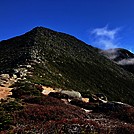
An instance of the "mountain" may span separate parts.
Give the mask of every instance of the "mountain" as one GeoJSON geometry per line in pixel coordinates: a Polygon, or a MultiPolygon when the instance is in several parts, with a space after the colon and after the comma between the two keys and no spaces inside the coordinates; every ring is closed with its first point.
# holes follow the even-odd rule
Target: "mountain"
{"type": "Polygon", "coordinates": [[[125,134],[127,133],[132,134],[134,131],[134,107],[129,105],[134,105],[134,76],[131,72],[126,71],[117,64],[107,58],[98,52],[98,49],[91,46],[68,34],[58,32],[42,27],[37,27],[22,35],[0,42],[0,100],[0,133],[33,133],[56,134],[60,133],[63,134],[76,133],[80,134],[83,133],[87,134],[92,133],[100,134],[109,133],[120,133],[125,134]],[[115,102],[120,101],[122,102],[115,102]]]}
{"type": "Polygon", "coordinates": [[[112,60],[126,70],[132,73],[134,73],[134,54],[131,52],[125,49],[121,48],[114,48],[116,49],[111,49],[99,52],[104,55],[111,60],[112,60]]]}
{"type": "Polygon", "coordinates": [[[64,33],[57,32],[41,27],[37,27],[23,35],[4,41],[0,41],[0,70],[1,74],[9,74],[10,76],[17,75],[18,77],[21,75],[26,75],[26,79],[33,83],[40,84],[53,87],[55,88],[59,88],[78,91],[84,96],[89,96],[93,93],[99,92],[103,93],[111,100],[116,100],[128,103],[133,105],[134,95],[133,97],[134,91],[133,89],[134,85],[134,75],[124,70],[97,52],[95,48],[79,40],[74,37],[64,33]],[[26,67],[30,64],[30,68],[26,67]]]}

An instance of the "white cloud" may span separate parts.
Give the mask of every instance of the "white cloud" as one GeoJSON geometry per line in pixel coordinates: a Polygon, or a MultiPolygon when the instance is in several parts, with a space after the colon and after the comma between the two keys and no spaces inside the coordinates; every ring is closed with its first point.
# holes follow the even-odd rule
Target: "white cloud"
{"type": "Polygon", "coordinates": [[[105,49],[117,48],[117,44],[114,42],[116,41],[114,41],[110,39],[111,40],[102,38],[100,39],[99,37],[98,43],[105,49]]]}
{"type": "Polygon", "coordinates": [[[120,29],[121,28],[109,29],[108,26],[106,26],[101,28],[97,28],[93,30],[92,30],[91,34],[94,35],[95,40],[95,44],[99,45],[100,46],[104,49],[117,48],[118,46],[118,42],[117,35],[120,29]]]}
{"type": "Polygon", "coordinates": [[[130,58],[132,59],[124,59],[118,62],[119,65],[130,65],[134,64],[134,58],[130,58]]]}

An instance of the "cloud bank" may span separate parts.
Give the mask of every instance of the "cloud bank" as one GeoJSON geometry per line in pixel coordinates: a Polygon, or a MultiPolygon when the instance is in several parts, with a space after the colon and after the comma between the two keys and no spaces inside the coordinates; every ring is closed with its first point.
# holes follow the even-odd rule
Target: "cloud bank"
{"type": "Polygon", "coordinates": [[[105,27],[93,29],[91,33],[95,38],[95,42],[94,40],[95,44],[96,44],[103,48],[104,49],[117,48],[118,46],[118,40],[117,35],[120,29],[120,28],[111,29],[110,30],[108,26],[105,26],[105,27]]]}
{"type": "Polygon", "coordinates": [[[134,58],[129,58],[131,59],[124,59],[118,62],[119,65],[130,65],[134,64],[134,58]]]}

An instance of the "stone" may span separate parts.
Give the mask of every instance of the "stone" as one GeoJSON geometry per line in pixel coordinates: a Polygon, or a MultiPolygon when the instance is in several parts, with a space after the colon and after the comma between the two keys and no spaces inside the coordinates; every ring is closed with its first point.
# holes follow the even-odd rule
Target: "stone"
{"type": "Polygon", "coordinates": [[[13,76],[13,79],[17,79],[17,75],[13,74],[12,78],[13,76]]]}
{"type": "Polygon", "coordinates": [[[61,90],[61,93],[64,94],[68,95],[70,98],[75,98],[82,99],[82,97],[80,93],[76,91],[72,90],[73,91],[65,90],[61,90]]]}
{"type": "Polygon", "coordinates": [[[0,77],[3,79],[9,79],[10,78],[9,74],[1,74],[0,77]]]}
{"type": "Polygon", "coordinates": [[[26,65],[27,68],[31,68],[31,65],[26,65]]]}

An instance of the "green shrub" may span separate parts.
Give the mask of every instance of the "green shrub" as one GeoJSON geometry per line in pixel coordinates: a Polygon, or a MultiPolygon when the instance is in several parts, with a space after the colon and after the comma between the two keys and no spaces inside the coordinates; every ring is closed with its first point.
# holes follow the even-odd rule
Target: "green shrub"
{"type": "Polygon", "coordinates": [[[1,106],[5,109],[4,110],[9,112],[23,109],[23,108],[22,104],[15,101],[10,101],[12,102],[5,103],[1,106]]]}
{"type": "Polygon", "coordinates": [[[1,105],[0,108],[0,132],[1,130],[5,130],[9,129],[10,124],[12,124],[13,119],[10,113],[5,110],[1,105]]]}
{"type": "Polygon", "coordinates": [[[23,83],[19,82],[21,83],[16,83],[16,87],[14,88],[13,88],[12,92],[12,96],[16,98],[19,98],[23,96],[40,96],[41,94],[41,93],[37,87],[33,84],[25,82],[26,83],[23,83]]]}

